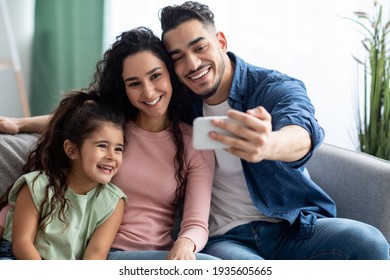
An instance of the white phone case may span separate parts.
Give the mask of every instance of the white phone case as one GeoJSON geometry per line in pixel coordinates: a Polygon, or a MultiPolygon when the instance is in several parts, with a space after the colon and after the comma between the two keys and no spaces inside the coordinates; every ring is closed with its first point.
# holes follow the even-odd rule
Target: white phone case
{"type": "Polygon", "coordinates": [[[209,133],[212,131],[222,134],[230,136],[234,136],[233,134],[225,130],[212,125],[211,120],[214,119],[232,120],[225,116],[209,116],[207,117],[199,117],[194,120],[193,125],[193,145],[195,149],[202,150],[206,150],[226,148],[228,147],[228,145],[214,140],[209,137],[209,133]]]}

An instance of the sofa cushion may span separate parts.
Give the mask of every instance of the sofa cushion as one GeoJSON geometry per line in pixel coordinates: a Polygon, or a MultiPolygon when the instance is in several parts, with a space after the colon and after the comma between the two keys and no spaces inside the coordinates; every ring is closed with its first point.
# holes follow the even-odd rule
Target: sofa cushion
{"type": "Polygon", "coordinates": [[[28,155],[31,149],[36,142],[38,135],[36,134],[25,134],[21,133],[16,135],[0,134],[0,194],[3,194],[6,189],[20,176],[21,176],[23,172],[22,170],[28,155]]]}

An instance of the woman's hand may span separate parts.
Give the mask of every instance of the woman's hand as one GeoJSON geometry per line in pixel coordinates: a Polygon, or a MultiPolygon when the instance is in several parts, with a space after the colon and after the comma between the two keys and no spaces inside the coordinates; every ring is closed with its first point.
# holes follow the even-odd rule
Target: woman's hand
{"type": "Polygon", "coordinates": [[[41,133],[45,129],[48,124],[50,116],[48,115],[41,115],[43,116],[25,117],[18,118],[4,117],[0,116],[0,133],[7,134],[15,134],[24,132],[25,133],[41,133]]]}
{"type": "Polygon", "coordinates": [[[4,117],[0,117],[0,133],[9,134],[15,134],[19,133],[19,128],[16,122],[17,119],[15,118],[4,117]]]}
{"type": "Polygon", "coordinates": [[[195,260],[196,258],[194,253],[194,249],[195,245],[194,244],[190,239],[186,238],[183,237],[176,240],[172,248],[167,256],[168,261],[169,260],[195,260]]]}

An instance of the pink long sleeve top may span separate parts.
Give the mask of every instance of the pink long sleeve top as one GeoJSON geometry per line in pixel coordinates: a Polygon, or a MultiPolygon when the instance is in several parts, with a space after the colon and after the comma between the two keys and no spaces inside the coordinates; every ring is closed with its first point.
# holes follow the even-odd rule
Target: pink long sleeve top
{"type": "MultiPolygon", "coordinates": [[[[124,191],[128,198],[122,223],[112,247],[123,250],[170,250],[174,242],[171,235],[174,224],[174,210],[172,206],[177,185],[175,177],[176,171],[174,164],[175,148],[172,136],[168,130],[156,133],[145,131],[136,126],[133,122],[129,122],[127,129],[127,139],[128,143],[125,150],[123,163],[117,175],[113,178],[113,182],[124,191]]],[[[192,145],[192,127],[182,123],[181,128],[183,134],[185,149],[185,156],[184,167],[188,180],[186,188],[183,217],[178,237],[186,237],[193,241],[197,252],[203,248],[208,238],[208,220],[210,207],[211,191],[214,174],[215,157],[213,151],[199,151],[194,149],[192,145]]]]}
{"type": "Polygon", "coordinates": [[[8,205],[1,209],[0,214],[0,225],[4,230],[6,222],[6,217],[8,213],[8,211],[11,206],[9,203],[8,205]]]}

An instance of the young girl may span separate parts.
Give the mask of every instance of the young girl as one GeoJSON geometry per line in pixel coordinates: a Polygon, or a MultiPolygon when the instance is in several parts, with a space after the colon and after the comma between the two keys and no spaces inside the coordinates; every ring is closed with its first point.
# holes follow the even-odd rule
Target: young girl
{"type": "Polygon", "coordinates": [[[8,193],[8,202],[11,206],[8,211],[2,244],[3,257],[22,259],[106,259],[111,245],[117,232],[123,215],[126,196],[119,188],[109,182],[117,172],[122,163],[122,155],[124,147],[124,117],[98,101],[96,93],[72,92],[65,97],[52,115],[47,128],[39,139],[36,147],[30,154],[24,169],[27,173],[19,178],[8,193]]]}

